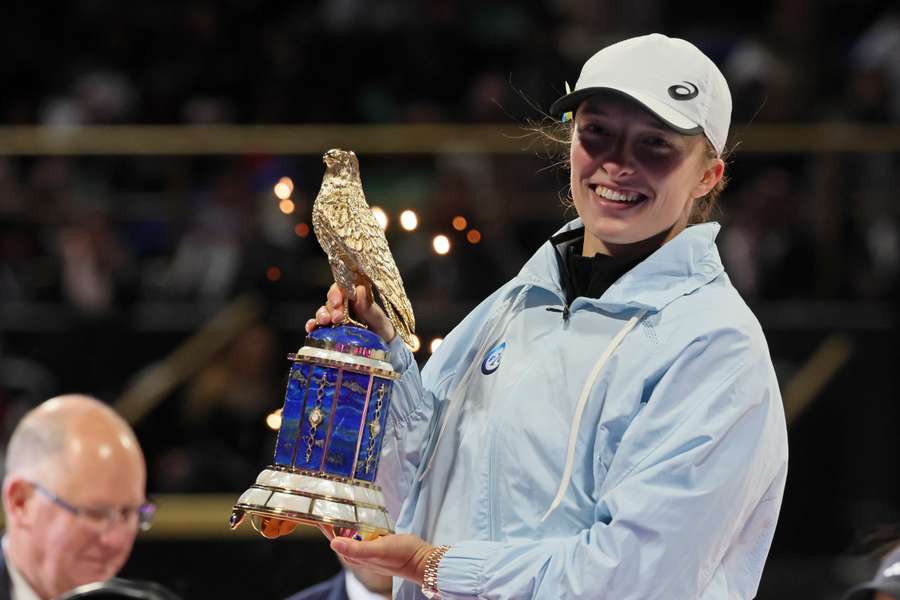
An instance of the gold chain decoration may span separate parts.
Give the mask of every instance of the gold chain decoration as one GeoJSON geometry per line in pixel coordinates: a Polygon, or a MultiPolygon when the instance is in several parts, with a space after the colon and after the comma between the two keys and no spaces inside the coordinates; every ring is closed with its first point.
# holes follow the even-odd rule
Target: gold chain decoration
{"type": "Polygon", "coordinates": [[[322,411],[325,389],[327,385],[327,379],[326,372],[323,372],[319,381],[319,385],[316,394],[316,401],[313,410],[309,412],[308,419],[310,426],[310,430],[306,442],[305,462],[309,463],[315,443],[318,424],[321,424],[324,419],[324,412],[322,411]]]}
{"type": "Polygon", "coordinates": [[[370,436],[367,447],[367,453],[364,470],[367,475],[375,462],[374,451],[376,440],[381,428],[380,421],[380,415],[383,405],[383,399],[385,392],[385,384],[382,383],[378,389],[375,409],[372,421],[367,424],[370,430],[370,436]]]}

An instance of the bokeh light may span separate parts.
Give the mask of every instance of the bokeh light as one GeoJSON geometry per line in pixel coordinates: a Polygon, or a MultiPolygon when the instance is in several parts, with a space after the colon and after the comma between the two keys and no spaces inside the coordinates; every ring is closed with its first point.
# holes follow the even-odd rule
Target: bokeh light
{"type": "Polygon", "coordinates": [[[282,420],[282,409],[280,408],[270,413],[266,418],[266,425],[271,429],[276,431],[280,429],[281,424],[282,420]]]}
{"type": "Polygon", "coordinates": [[[450,250],[450,240],[444,235],[438,235],[433,238],[432,246],[435,252],[440,255],[446,255],[450,250]]]}
{"type": "Polygon", "coordinates": [[[434,353],[441,344],[443,342],[443,338],[439,337],[432,339],[431,343],[430,341],[429,349],[431,353],[434,353]]]}
{"type": "Polygon", "coordinates": [[[418,216],[414,211],[410,210],[404,210],[400,215],[400,223],[402,228],[408,231],[412,231],[416,229],[418,225],[418,216]]]}
{"type": "Polygon", "coordinates": [[[467,220],[462,216],[455,216],[452,221],[452,227],[458,231],[462,231],[466,228],[467,224],[467,220]]]}
{"type": "Polygon", "coordinates": [[[421,341],[415,334],[411,334],[411,340],[409,346],[412,352],[416,352],[420,349],[421,345],[421,341]]]}
{"type": "Polygon", "coordinates": [[[275,282],[281,279],[282,274],[280,269],[276,266],[269,266],[266,271],[266,278],[270,281],[275,282]]]}
{"type": "Polygon", "coordinates": [[[299,237],[304,238],[308,236],[310,232],[310,228],[308,224],[304,222],[299,222],[294,227],[294,233],[299,237]]]}
{"type": "Polygon", "coordinates": [[[295,209],[295,205],[293,201],[289,199],[284,199],[279,202],[279,209],[285,214],[289,214],[293,213],[295,209]]]}
{"type": "Polygon", "coordinates": [[[482,238],[481,233],[476,229],[472,229],[467,232],[466,237],[467,241],[472,244],[476,244],[480,242],[482,238]]]}
{"type": "Polygon", "coordinates": [[[377,206],[373,206],[371,209],[375,218],[382,230],[386,230],[389,222],[388,216],[385,211],[381,208],[377,206]]]}
{"type": "Polygon", "coordinates": [[[285,200],[289,198],[293,190],[293,181],[288,177],[282,177],[274,187],[274,194],[281,200],[285,200]]]}

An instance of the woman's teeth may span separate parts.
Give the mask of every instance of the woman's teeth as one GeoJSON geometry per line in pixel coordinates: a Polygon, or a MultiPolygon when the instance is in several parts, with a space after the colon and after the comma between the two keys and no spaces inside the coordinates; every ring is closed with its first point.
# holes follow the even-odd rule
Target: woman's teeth
{"type": "Polygon", "coordinates": [[[634,202],[643,198],[642,194],[635,192],[624,193],[615,191],[600,185],[599,185],[595,189],[596,194],[606,199],[618,202],[634,202]]]}

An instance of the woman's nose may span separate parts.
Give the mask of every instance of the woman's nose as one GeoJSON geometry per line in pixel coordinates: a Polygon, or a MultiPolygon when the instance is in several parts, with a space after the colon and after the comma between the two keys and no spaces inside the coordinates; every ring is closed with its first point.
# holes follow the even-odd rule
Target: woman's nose
{"type": "Polygon", "coordinates": [[[634,169],[631,161],[628,155],[628,150],[621,139],[614,145],[610,146],[601,159],[601,167],[612,179],[627,177],[634,174],[634,169]]]}
{"type": "Polygon", "coordinates": [[[611,179],[619,179],[628,177],[634,174],[634,170],[630,163],[618,157],[608,157],[601,162],[601,167],[611,179]]]}

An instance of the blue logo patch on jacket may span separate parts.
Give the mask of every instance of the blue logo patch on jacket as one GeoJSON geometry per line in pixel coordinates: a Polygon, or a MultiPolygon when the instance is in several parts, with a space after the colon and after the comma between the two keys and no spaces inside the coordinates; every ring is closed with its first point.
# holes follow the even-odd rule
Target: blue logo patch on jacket
{"type": "Polygon", "coordinates": [[[502,355],[506,347],[506,342],[501,342],[492,348],[487,354],[481,365],[481,371],[486,375],[493,373],[499,367],[502,355]]]}

